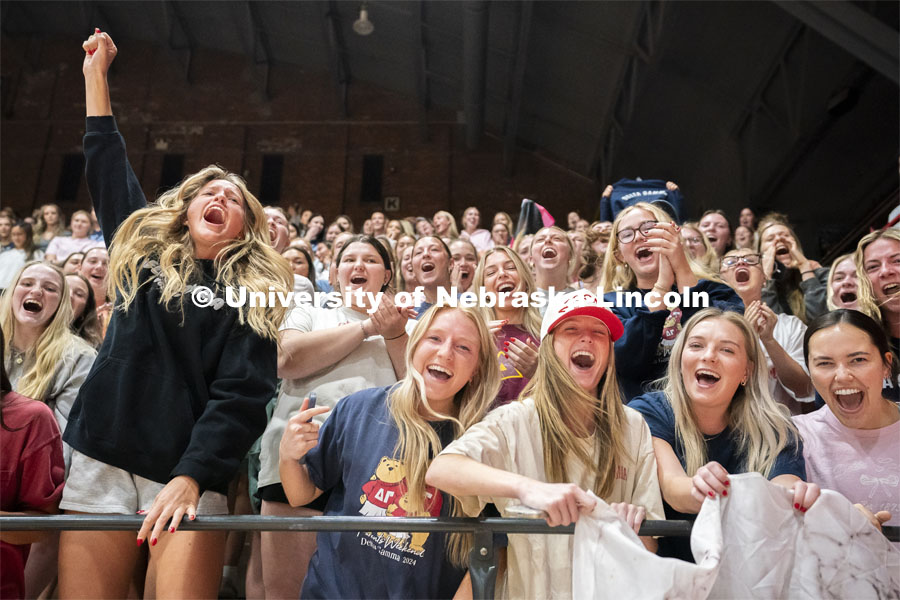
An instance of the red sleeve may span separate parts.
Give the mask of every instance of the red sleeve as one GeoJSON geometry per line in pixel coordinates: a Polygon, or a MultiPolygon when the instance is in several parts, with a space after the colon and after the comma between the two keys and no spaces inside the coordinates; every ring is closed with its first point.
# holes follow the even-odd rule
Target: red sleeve
{"type": "Polygon", "coordinates": [[[61,437],[58,426],[52,413],[48,410],[38,415],[31,423],[28,437],[22,453],[19,467],[20,481],[18,497],[20,510],[44,510],[48,507],[55,507],[61,498],[64,481],[65,470],[61,437]]]}

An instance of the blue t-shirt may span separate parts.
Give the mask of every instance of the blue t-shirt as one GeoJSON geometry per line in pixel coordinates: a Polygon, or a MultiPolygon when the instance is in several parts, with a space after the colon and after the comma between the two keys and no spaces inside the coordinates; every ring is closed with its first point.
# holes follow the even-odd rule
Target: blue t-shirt
{"type": "MultiPolygon", "coordinates": [[[[635,398],[627,405],[642,414],[649,427],[652,437],[658,438],[668,443],[672,448],[682,467],[686,467],[683,447],[676,435],[674,412],[664,392],[653,392],[635,398]]],[[[740,454],[737,437],[729,427],[714,436],[705,436],[708,461],[719,462],[731,475],[746,472],[745,457],[740,454]]],[[[802,442],[798,437],[786,446],[778,456],[768,478],[771,479],[782,474],[791,474],[805,480],[806,476],[802,442]]],[[[689,537],[668,537],[659,539],[659,555],[677,558],[693,562],[689,537]]],[[[694,520],[697,515],[681,513],[672,508],[664,499],[664,508],[667,520],[694,520]]]]}
{"type": "MultiPolygon", "coordinates": [[[[323,514],[350,516],[407,516],[405,469],[400,461],[393,458],[399,432],[388,410],[389,387],[363,390],[341,399],[319,431],[319,444],[305,457],[310,476],[317,489],[332,491],[323,514]]],[[[305,598],[452,598],[466,571],[450,566],[446,554],[446,534],[427,532],[415,533],[391,532],[389,520],[383,532],[318,532],[317,549],[311,560],[301,594],[305,598]]],[[[450,497],[430,486],[426,490],[425,506],[431,516],[450,516],[450,497]]],[[[453,425],[446,422],[431,422],[444,447],[453,440],[453,425]]]]}

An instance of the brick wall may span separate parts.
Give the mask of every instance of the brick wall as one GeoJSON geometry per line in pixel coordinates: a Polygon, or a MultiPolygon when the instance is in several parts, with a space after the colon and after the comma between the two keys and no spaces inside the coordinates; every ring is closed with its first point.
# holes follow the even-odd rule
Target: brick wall
{"type": "MultiPolygon", "coordinates": [[[[486,134],[476,152],[465,150],[463,126],[458,124],[454,110],[433,109],[428,112],[427,140],[423,137],[416,99],[356,80],[350,85],[348,118],[341,117],[337,91],[330,73],[310,72],[287,64],[271,68],[271,100],[263,94],[263,66],[253,66],[246,56],[205,50],[195,50],[188,78],[185,54],[138,41],[118,40],[119,53],[110,76],[114,110],[127,143],[130,158],[148,196],[156,195],[166,153],[183,154],[185,175],[213,162],[244,174],[253,192],[259,190],[262,159],[264,154],[285,154],[280,204],[298,202],[331,217],[346,212],[359,224],[378,206],[360,201],[363,155],[384,155],[383,196],[400,196],[400,215],[431,215],[438,210],[449,210],[459,217],[470,203],[480,206],[487,220],[494,211],[503,210],[516,216],[521,198],[530,197],[547,205],[559,220],[573,208],[590,215],[600,192],[591,181],[535,153],[519,150],[514,176],[503,176],[501,136],[486,134]]],[[[23,215],[45,202],[59,202],[58,189],[66,155],[79,154],[84,130],[84,96],[79,39],[14,37],[5,34],[2,40],[3,112],[0,124],[0,202],[23,215]]],[[[67,214],[90,203],[82,178],[75,199],[61,205],[67,214]]]]}

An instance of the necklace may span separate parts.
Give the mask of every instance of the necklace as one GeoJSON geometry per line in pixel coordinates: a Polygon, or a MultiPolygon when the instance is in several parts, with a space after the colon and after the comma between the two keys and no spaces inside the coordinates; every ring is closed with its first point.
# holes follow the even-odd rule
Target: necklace
{"type": "Polygon", "coordinates": [[[18,365],[23,364],[25,357],[25,351],[19,351],[12,347],[10,347],[10,353],[14,363],[18,365]]]}

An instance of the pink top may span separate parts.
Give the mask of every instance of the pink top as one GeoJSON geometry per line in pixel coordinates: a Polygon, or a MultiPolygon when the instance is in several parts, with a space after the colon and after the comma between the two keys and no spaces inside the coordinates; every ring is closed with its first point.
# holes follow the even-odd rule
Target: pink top
{"type": "Polygon", "coordinates": [[[852,502],[862,504],[874,513],[883,510],[889,511],[893,516],[887,525],[900,525],[900,420],[886,427],[872,430],[852,429],[844,426],[827,405],[813,413],[792,417],[800,432],[804,446],[803,451],[809,481],[842,494],[852,502]]]}
{"type": "Polygon", "coordinates": [[[54,255],[57,262],[62,262],[71,254],[75,252],[84,252],[89,249],[97,247],[101,248],[105,248],[105,244],[101,241],[94,240],[89,237],[81,238],[76,238],[61,236],[56,236],[50,241],[45,254],[54,255]]]}

